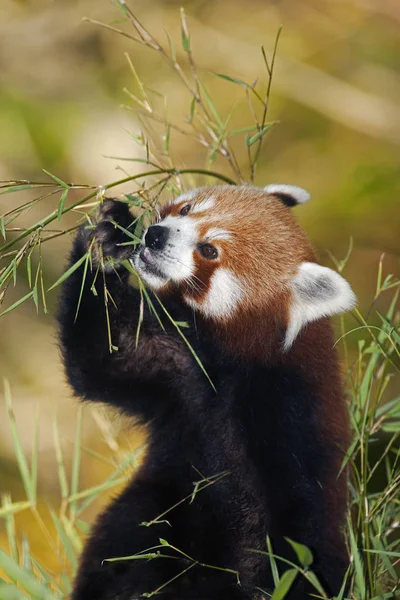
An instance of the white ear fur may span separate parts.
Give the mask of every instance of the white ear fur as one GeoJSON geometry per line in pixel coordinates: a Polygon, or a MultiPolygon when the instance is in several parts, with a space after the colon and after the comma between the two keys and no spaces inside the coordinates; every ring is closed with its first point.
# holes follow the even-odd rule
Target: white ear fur
{"type": "Polygon", "coordinates": [[[310,198],[309,192],[302,188],[297,186],[285,184],[270,184],[263,189],[268,193],[273,194],[281,195],[284,197],[286,196],[288,201],[286,202],[283,200],[288,206],[293,206],[299,204],[303,204],[307,202],[310,198]]]}
{"type": "Polygon", "coordinates": [[[306,324],[322,317],[344,312],[353,308],[356,303],[356,298],[349,284],[336,272],[330,269],[311,262],[303,262],[299,267],[298,272],[290,282],[292,294],[292,303],[289,316],[289,323],[284,344],[284,351],[289,349],[300,331],[306,324]]]}

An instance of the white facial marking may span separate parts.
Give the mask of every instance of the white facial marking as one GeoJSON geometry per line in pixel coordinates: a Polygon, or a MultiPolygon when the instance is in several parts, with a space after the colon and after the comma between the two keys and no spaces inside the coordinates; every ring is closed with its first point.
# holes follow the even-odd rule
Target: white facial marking
{"type": "Polygon", "coordinates": [[[181,202],[194,200],[193,199],[197,193],[197,189],[192,189],[194,190],[189,190],[183,193],[172,201],[172,204],[180,204],[181,202]]]}
{"type": "Polygon", "coordinates": [[[319,265],[315,263],[303,262],[299,267],[298,272],[290,282],[292,294],[292,304],[290,309],[289,324],[286,334],[284,345],[285,352],[290,348],[301,329],[308,323],[323,317],[351,310],[356,305],[356,298],[349,284],[336,272],[328,268],[319,265]]]}
{"type": "Polygon", "coordinates": [[[218,268],[212,276],[210,284],[210,288],[205,298],[202,302],[198,302],[188,297],[184,299],[189,305],[198,310],[207,316],[221,318],[230,316],[240,301],[244,296],[244,290],[238,278],[230,270],[223,268],[218,268]]]}
{"type": "Polygon", "coordinates": [[[310,198],[310,193],[304,189],[300,187],[292,185],[286,184],[269,184],[264,189],[267,193],[272,194],[279,193],[287,195],[292,197],[297,204],[303,204],[307,202],[310,198]]]}
{"type": "Polygon", "coordinates": [[[211,209],[215,206],[216,200],[212,196],[194,204],[191,211],[193,213],[200,213],[211,209]]]}
{"type": "Polygon", "coordinates": [[[206,232],[205,239],[210,240],[227,240],[231,239],[231,235],[228,231],[221,228],[213,227],[206,232]]]}
{"type": "Polygon", "coordinates": [[[190,277],[194,274],[195,268],[193,254],[195,248],[198,242],[198,237],[197,224],[195,220],[188,217],[174,216],[168,216],[157,224],[168,229],[168,236],[164,247],[160,250],[154,250],[146,247],[141,249],[135,258],[135,266],[143,280],[152,288],[158,289],[164,285],[170,280],[176,282],[180,282],[190,277]]]}

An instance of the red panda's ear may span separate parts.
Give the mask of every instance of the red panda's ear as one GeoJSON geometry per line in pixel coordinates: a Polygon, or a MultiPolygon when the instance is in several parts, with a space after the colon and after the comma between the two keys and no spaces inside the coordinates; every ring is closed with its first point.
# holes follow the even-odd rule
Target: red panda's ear
{"type": "Polygon", "coordinates": [[[275,196],[280,200],[287,206],[292,207],[298,204],[303,204],[307,202],[310,198],[309,192],[302,188],[297,186],[285,184],[271,184],[263,188],[266,192],[275,196]]]}
{"type": "Polygon", "coordinates": [[[301,329],[308,323],[323,317],[347,311],[353,308],[356,303],[356,298],[348,282],[333,270],[311,262],[303,262],[299,267],[297,274],[290,281],[292,297],[289,315],[289,323],[286,334],[284,346],[285,351],[290,348],[301,329]]]}

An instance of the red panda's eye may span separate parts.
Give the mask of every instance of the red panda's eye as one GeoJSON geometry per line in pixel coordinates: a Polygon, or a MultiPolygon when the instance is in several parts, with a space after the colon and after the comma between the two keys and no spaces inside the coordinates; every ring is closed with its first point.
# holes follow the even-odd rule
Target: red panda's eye
{"type": "Polygon", "coordinates": [[[190,210],[191,207],[190,204],[188,204],[181,208],[179,215],[184,216],[188,214],[190,210]]]}
{"type": "Polygon", "coordinates": [[[207,259],[216,259],[218,256],[218,252],[216,248],[212,245],[208,243],[204,243],[204,244],[199,245],[198,249],[202,256],[207,259]]]}

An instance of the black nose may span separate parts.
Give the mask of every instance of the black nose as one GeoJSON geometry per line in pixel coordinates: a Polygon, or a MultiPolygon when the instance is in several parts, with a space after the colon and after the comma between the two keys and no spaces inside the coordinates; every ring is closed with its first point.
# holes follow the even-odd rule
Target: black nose
{"type": "Polygon", "coordinates": [[[168,229],[165,227],[157,225],[154,225],[149,227],[145,236],[145,245],[150,248],[154,250],[161,250],[164,248],[168,235],[168,229]]]}

